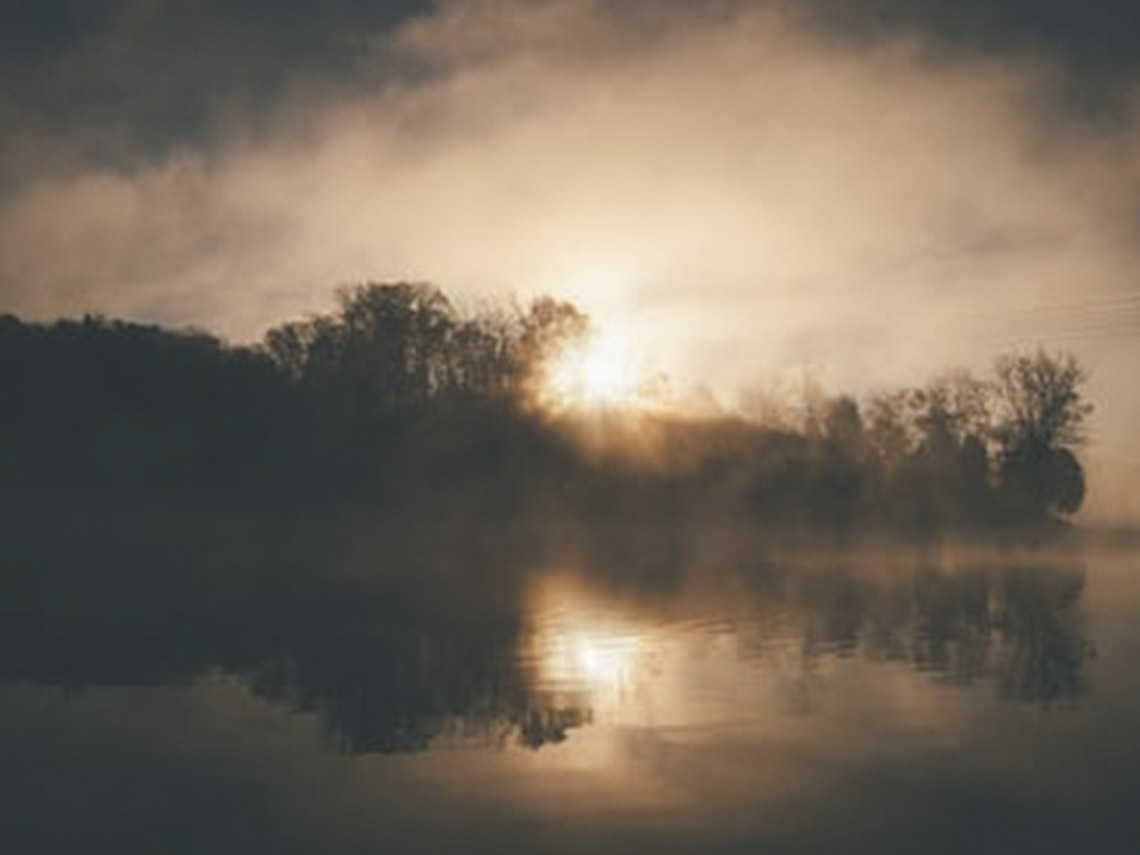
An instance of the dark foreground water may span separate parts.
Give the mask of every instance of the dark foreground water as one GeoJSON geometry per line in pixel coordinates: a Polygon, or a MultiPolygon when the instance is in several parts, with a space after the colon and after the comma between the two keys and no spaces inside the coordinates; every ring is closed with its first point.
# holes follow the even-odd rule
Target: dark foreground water
{"type": "Polygon", "coordinates": [[[498,575],[485,565],[495,557],[455,555],[451,571],[420,570],[415,585],[358,578],[268,586],[262,576],[226,587],[120,576],[114,585],[67,574],[9,586],[0,640],[0,852],[216,853],[625,852],[1123,853],[1140,851],[1140,555],[1119,545],[1032,552],[926,548],[807,557],[728,550],[704,560],[698,550],[623,575],[619,561],[599,571],[583,554],[498,575]]]}

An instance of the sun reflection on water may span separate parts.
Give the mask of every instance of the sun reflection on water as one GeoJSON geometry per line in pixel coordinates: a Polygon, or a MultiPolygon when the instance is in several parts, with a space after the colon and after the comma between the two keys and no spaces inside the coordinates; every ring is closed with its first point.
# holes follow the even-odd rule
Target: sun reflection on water
{"type": "Polygon", "coordinates": [[[523,644],[522,655],[532,671],[536,689],[563,703],[584,705],[592,711],[616,712],[648,678],[651,648],[644,631],[634,618],[603,602],[565,578],[550,577],[537,584],[530,601],[530,629],[523,644]]]}

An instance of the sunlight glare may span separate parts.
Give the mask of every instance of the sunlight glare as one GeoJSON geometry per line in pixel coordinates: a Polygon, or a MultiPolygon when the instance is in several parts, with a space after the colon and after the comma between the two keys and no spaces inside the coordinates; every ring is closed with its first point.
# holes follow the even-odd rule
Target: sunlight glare
{"type": "Polygon", "coordinates": [[[637,406],[641,387],[641,373],[635,351],[628,337],[615,329],[607,329],[567,348],[558,356],[548,370],[544,384],[545,390],[556,406],[567,408],[604,409],[625,409],[637,406]]]}
{"type": "Polygon", "coordinates": [[[535,624],[528,640],[531,660],[537,667],[536,679],[539,685],[558,693],[584,697],[593,709],[618,707],[624,693],[643,676],[645,650],[637,626],[616,613],[602,610],[577,587],[548,579],[532,602],[535,624]]]}

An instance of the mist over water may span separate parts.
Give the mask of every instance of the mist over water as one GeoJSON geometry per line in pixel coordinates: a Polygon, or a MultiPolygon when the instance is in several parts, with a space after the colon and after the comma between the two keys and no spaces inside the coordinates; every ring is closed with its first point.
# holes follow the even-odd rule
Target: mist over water
{"type": "Polygon", "coordinates": [[[196,533],[194,549],[176,539],[60,546],[29,584],[30,558],[6,549],[0,663],[0,739],[10,760],[2,779],[7,815],[0,838],[13,851],[56,851],[81,841],[137,852],[195,829],[181,849],[301,851],[318,842],[328,851],[494,851],[511,839],[539,851],[624,852],[646,846],[673,851],[743,851],[759,842],[797,852],[826,852],[839,843],[888,851],[958,851],[968,842],[986,852],[1124,845],[1132,832],[1131,801],[1140,749],[1129,721],[1140,691],[1130,664],[1140,645],[1130,614],[1140,599],[1131,547],[1073,540],[1015,547],[951,540],[842,547],[779,545],[722,526],[679,539],[674,531],[617,527],[608,534],[555,529],[526,539],[488,527],[482,553],[410,535],[381,543],[363,532],[352,549],[314,547],[302,558],[296,536],[230,528],[196,533]],[[963,826],[985,816],[985,834],[963,826]]]}

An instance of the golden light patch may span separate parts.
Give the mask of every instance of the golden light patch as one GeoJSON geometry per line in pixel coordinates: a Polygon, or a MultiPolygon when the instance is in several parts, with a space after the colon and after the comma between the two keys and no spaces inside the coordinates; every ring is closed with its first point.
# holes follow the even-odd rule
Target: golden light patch
{"type": "Polygon", "coordinates": [[[568,347],[557,355],[546,371],[542,391],[549,404],[558,409],[634,409],[642,405],[642,375],[636,351],[628,337],[616,329],[604,330],[568,347]]]}
{"type": "Polygon", "coordinates": [[[594,710],[605,709],[612,711],[620,706],[625,693],[644,678],[646,652],[638,623],[619,611],[606,608],[581,588],[562,579],[548,577],[533,591],[530,605],[532,629],[527,638],[525,658],[535,666],[536,687],[565,698],[576,698],[594,710]]]}

